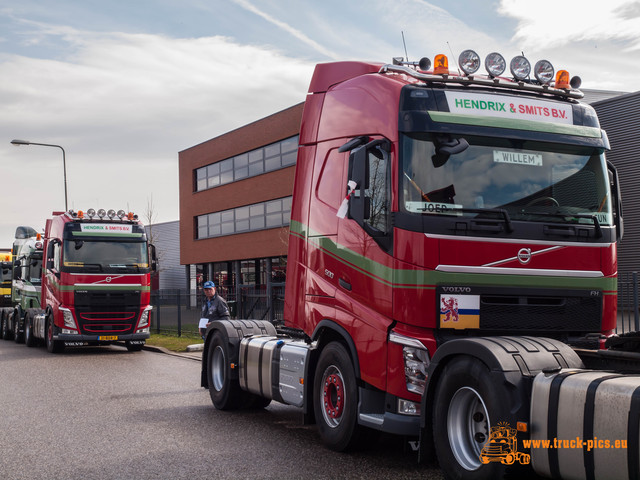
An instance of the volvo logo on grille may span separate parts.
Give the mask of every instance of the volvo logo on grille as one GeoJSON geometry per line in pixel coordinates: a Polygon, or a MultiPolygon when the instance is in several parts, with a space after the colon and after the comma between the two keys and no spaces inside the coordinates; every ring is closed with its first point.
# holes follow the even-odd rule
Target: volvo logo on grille
{"type": "Polygon", "coordinates": [[[517,257],[519,262],[524,265],[528,264],[531,260],[532,256],[531,249],[527,248],[523,248],[518,251],[517,257]]]}

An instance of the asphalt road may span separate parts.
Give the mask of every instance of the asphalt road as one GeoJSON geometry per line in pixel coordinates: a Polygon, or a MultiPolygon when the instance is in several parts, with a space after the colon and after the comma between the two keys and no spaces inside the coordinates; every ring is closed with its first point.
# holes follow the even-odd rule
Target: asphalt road
{"type": "Polygon", "coordinates": [[[274,403],[266,409],[258,411],[220,412],[213,407],[207,390],[200,388],[200,362],[188,358],[146,351],[131,353],[119,346],[67,349],[63,354],[51,355],[42,347],[32,348],[0,340],[0,477],[4,480],[73,479],[146,479],[263,478],[296,479],[305,478],[442,479],[439,469],[417,466],[415,456],[400,438],[384,436],[366,450],[347,454],[334,453],[323,447],[313,426],[303,426],[298,408],[274,403]]]}

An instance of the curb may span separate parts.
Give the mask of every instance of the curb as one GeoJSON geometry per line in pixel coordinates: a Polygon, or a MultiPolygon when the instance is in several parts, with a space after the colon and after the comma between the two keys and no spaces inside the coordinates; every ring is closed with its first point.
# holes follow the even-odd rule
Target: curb
{"type": "Polygon", "coordinates": [[[175,356],[201,362],[201,356],[196,356],[192,354],[171,351],[163,347],[156,346],[144,344],[143,350],[175,356]]]}

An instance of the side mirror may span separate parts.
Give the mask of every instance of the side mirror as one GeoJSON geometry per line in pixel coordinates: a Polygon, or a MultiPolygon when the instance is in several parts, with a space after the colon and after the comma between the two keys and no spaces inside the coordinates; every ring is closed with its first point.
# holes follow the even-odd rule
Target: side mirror
{"type": "Polygon", "coordinates": [[[149,254],[151,261],[151,268],[153,272],[156,272],[158,267],[157,263],[156,248],[153,244],[149,244],[149,254]]]}
{"type": "Polygon", "coordinates": [[[350,179],[356,182],[356,190],[351,197],[349,203],[349,217],[356,221],[361,227],[364,223],[364,219],[368,218],[368,214],[366,210],[367,203],[365,199],[365,191],[367,187],[368,173],[367,150],[365,146],[361,146],[354,150],[351,155],[352,158],[351,165],[350,179]]]}
{"type": "Polygon", "coordinates": [[[611,162],[607,161],[609,179],[612,192],[614,223],[616,227],[616,237],[619,242],[622,238],[624,233],[624,227],[622,203],[619,180],[617,170],[611,162]]]}

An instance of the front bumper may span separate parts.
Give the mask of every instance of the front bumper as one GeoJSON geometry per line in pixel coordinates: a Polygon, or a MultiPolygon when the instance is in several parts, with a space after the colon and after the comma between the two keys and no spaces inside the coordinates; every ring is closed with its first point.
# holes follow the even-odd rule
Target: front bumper
{"type": "Polygon", "coordinates": [[[69,342],[70,343],[88,342],[111,343],[117,341],[144,341],[150,337],[150,333],[139,333],[135,334],[113,335],[92,335],[70,334],[57,334],[52,338],[57,341],[69,342]]]}

